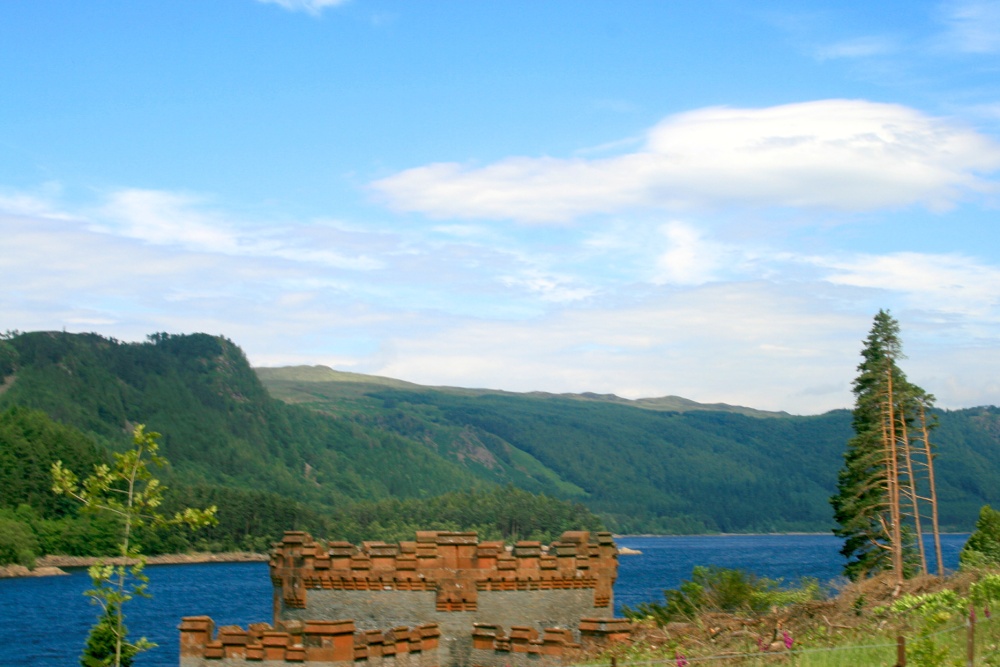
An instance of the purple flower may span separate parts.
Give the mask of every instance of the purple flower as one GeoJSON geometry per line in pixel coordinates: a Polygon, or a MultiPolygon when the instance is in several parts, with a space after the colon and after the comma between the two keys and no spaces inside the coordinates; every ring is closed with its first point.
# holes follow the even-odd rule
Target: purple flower
{"type": "Polygon", "coordinates": [[[676,663],[677,667],[688,667],[689,663],[685,656],[679,653],[675,653],[676,663]]]}
{"type": "Polygon", "coordinates": [[[794,643],[794,641],[791,635],[788,631],[783,630],[782,633],[783,641],[786,649],[791,649],[794,643]]]}
{"type": "Polygon", "coordinates": [[[768,650],[768,645],[764,640],[763,638],[759,637],[757,639],[758,647],[760,651],[764,652],[768,650]]]}

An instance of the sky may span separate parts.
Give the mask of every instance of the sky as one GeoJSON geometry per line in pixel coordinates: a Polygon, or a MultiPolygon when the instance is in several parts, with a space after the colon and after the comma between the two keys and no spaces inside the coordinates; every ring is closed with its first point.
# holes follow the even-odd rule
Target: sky
{"type": "Polygon", "coordinates": [[[151,332],[222,334],[241,346],[254,366],[316,364],[426,384],[527,391],[612,393],[628,398],[673,395],[807,415],[850,406],[860,349],[878,309],[888,309],[900,322],[907,376],[952,409],[999,403],[1000,366],[1000,1],[567,1],[241,0],[142,2],[123,0],[0,2],[0,331],[66,330],[141,342],[151,332]]]}

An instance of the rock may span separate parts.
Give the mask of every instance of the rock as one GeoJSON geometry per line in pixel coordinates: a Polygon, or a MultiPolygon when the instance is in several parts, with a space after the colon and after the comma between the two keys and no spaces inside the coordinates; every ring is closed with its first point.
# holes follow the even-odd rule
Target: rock
{"type": "Polygon", "coordinates": [[[0,566],[0,578],[23,577],[32,577],[49,576],[68,575],[68,573],[57,567],[37,567],[32,569],[19,565],[10,565],[6,566],[0,566]]]}
{"type": "Polygon", "coordinates": [[[619,555],[642,555],[642,551],[623,546],[618,549],[619,555]]]}
{"type": "Polygon", "coordinates": [[[59,576],[64,575],[68,576],[69,573],[57,567],[36,567],[29,576],[59,576]]]}

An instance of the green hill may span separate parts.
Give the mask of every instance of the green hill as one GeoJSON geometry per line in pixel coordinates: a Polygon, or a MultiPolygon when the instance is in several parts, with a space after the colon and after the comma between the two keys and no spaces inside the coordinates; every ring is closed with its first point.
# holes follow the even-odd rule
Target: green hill
{"type": "Polygon", "coordinates": [[[56,420],[76,427],[111,445],[121,442],[135,422],[163,433],[163,453],[186,481],[263,489],[303,501],[329,505],[354,500],[374,500],[390,496],[424,497],[475,486],[479,479],[465,469],[433,455],[424,447],[389,432],[362,429],[351,421],[331,419],[311,411],[294,408],[271,398],[236,345],[225,339],[199,334],[188,336],[156,335],[150,343],[126,344],[91,335],[32,332],[9,341],[18,352],[18,368],[13,384],[0,398],[0,406],[15,404],[42,410],[56,420]]]}
{"type": "MultiPolygon", "coordinates": [[[[0,339],[0,488],[20,489],[0,497],[2,512],[22,506],[20,521],[32,522],[39,539],[56,531],[48,522],[74,520],[65,507],[42,504],[47,466],[57,457],[83,472],[95,458],[126,446],[131,427],[139,422],[164,434],[161,451],[172,464],[162,475],[173,489],[169,503],[218,504],[224,523],[196,538],[205,547],[260,546],[283,528],[299,527],[352,540],[402,537],[418,526],[543,536],[573,525],[605,526],[620,532],[696,533],[715,532],[826,531],[832,523],[829,505],[851,421],[847,410],[806,417],[721,405],[703,405],[676,396],[632,401],[611,395],[518,393],[421,385],[315,366],[252,370],[241,350],[228,339],[210,336],[154,334],[144,343],[126,343],[91,334],[35,332],[0,339]],[[31,452],[30,483],[14,482],[31,452]]],[[[942,525],[947,529],[969,530],[982,504],[1000,505],[1000,409],[989,407],[941,412],[937,434],[942,525]]],[[[159,550],[185,548],[184,537],[146,538],[159,550]]]]}
{"type": "MultiPolygon", "coordinates": [[[[385,516],[393,501],[406,501],[406,511],[415,518],[426,514],[424,505],[443,508],[441,497],[461,499],[478,510],[456,518],[442,512],[438,527],[457,529],[475,525],[497,537],[509,514],[522,511],[510,504],[514,499],[541,507],[542,521],[517,521],[521,537],[548,535],[583,524],[595,528],[601,523],[581,506],[549,498],[524,500],[521,492],[502,488],[503,474],[484,474],[480,464],[446,459],[424,443],[355,420],[334,417],[272,399],[237,346],[227,339],[200,334],[187,336],[153,335],[146,343],[124,343],[90,334],[41,332],[22,334],[0,341],[0,414],[14,425],[0,431],[0,489],[29,488],[32,492],[0,494],[0,509],[22,508],[40,536],[54,528],[44,522],[68,520],[65,506],[56,511],[37,500],[50,485],[48,468],[58,458],[80,473],[87,473],[95,459],[75,452],[98,452],[102,457],[127,446],[133,425],[140,423],[163,434],[161,452],[172,464],[161,475],[173,489],[168,504],[219,504],[221,525],[196,537],[205,548],[263,547],[286,528],[309,528],[315,532],[352,540],[404,537],[429,523],[415,524],[407,517],[385,516]],[[20,464],[28,452],[34,456],[30,468],[20,464]],[[61,440],[45,433],[62,428],[61,440]]],[[[188,546],[179,535],[145,538],[152,550],[173,550],[188,546]]],[[[86,550],[86,544],[71,544],[69,550],[86,550]]]]}
{"type": "MultiPolygon", "coordinates": [[[[278,398],[405,437],[432,443],[445,457],[460,461],[466,444],[476,442],[481,460],[505,461],[530,474],[529,479],[511,478],[522,487],[581,499],[618,531],[673,533],[717,532],[825,531],[833,524],[828,503],[850,431],[850,414],[846,409],[808,418],[721,404],[707,405],[676,397],[632,401],[612,395],[563,395],[420,386],[386,378],[350,373],[315,366],[256,369],[265,386],[278,398]]],[[[995,502],[1000,495],[1000,412],[994,407],[938,412],[941,424],[936,434],[942,526],[950,530],[970,530],[981,504],[995,502]]]]}

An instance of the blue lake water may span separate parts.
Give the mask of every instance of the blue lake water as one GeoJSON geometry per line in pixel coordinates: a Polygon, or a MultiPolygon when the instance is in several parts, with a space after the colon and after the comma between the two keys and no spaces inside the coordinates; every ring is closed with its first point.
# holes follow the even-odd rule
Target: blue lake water
{"type": "MultiPolygon", "coordinates": [[[[622,556],[615,591],[617,607],[662,599],[662,591],[689,577],[694,565],[711,565],[748,570],[762,576],[794,581],[807,576],[826,582],[838,578],[842,564],[839,540],[829,535],[686,536],[682,537],[618,537],[618,544],[643,551],[641,556],[622,556]]],[[[151,599],[138,599],[128,604],[128,625],[131,637],[146,636],[160,646],[138,657],[136,666],[175,667],[178,663],[178,624],[183,615],[211,615],[219,626],[271,621],[272,590],[266,564],[258,563],[149,566],[151,599]]],[[[90,584],[85,570],[76,570],[70,576],[0,580],[0,665],[16,667],[73,667],[79,664],[79,655],[97,610],[83,594],[90,584]]],[[[954,568],[967,535],[942,536],[946,566],[954,568]]]]}
{"type": "MultiPolygon", "coordinates": [[[[620,537],[615,539],[619,546],[642,550],[641,556],[620,556],[619,561],[619,574],[615,589],[615,602],[619,613],[622,605],[633,607],[642,602],[662,600],[662,590],[676,588],[683,579],[689,579],[694,566],[707,565],[746,570],[761,576],[793,584],[805,577],[814,577],[824,584],[835,583],[842,578],[843,557],[838,553],[843,541],[831,535],[735,535],[656,537],[620,537]]],[[[969,534],[947,534],[941,536],[943,560],[947,569],[954,570],[958,564],[958,554],[968,538],[969,534]]],[[[933,563],[933,550],[928,540],[928,552],[933,563]]]]}

